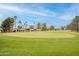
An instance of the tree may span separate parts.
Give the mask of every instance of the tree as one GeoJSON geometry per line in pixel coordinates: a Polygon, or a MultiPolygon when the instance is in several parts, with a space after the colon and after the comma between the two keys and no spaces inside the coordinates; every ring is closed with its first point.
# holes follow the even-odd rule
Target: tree
{"type": "Polygon", "coordinates": [[[23,27],[18,25],[18,29],[23,29],[21,28],[23,27]]]}
{"type": "Polygon", "coordinates": [[[14,16],[15,21],[17,17],[18,16],[14,16]]]}
{"type": "Polygon", "coordinates": [[[21,24],[23,22],[19,21],[18,23],[21,24]]]}
{"type": "Polygon", "coordinates": [[[79,32],[79,16],[76,16],[68,26],[67,24],[67,29],[74,31],[75,31],[79,32]]]}
{"type": "Polygon", "coordinates": [[[47,26],[46,23],[43,23],[42,26],[42,31],[46,31],[47,30],[47,26]]]}
{"type": "Polygon", "coordinates": [[[67,25],[66,29],[74,31],[77,31],[77,24],[73,22],[71,23],[68,25],[67,25]]]}
{"type": "Polygon", "coordinates": [[[30,29],[34,29],[34,26],[32,25],[30,25],[30,29]]]}
{"type": "Polygon", "coordinates": [[[21,21],[17,22],[19,23],[18,28],[19,29],[23,28],[22,27],[22,22],[21,21]]]}
{"type": "Polygon", "coordinates": [[[79,16],[76,16],[74,21],[76,22],[76,26],[77,28],[76,27],[78,33],[79,31],[79,16]]]}
{"type": "Polygon", "coordinates": [[[54,30],[54,26],[52,24],[50,27],[50,30],[54,30]]]}
{"type": "Polygon", "coordinates": [[[14,20],[16,19],[9,17],[3,21],[1,25],[2,31],[3,32],[11,32],[13,28],[14,22],[14,20]]]}
{"type": "Polygon", "coordinates": [[[14,24],[16,29],[16,22],[17,16],[12,17],[14,18],[15,23],[14,24]]]}
{"type": "Polygon", "coordinates": [[[27,20],[24,24],[26,30],[27,26],[27,20]]]}
{"type": "Polygon", "coordinates": [[[65,30],[65,26],[63,26],[62,25],[61,30],[65,30]]]}
{"type": "Polygon", "coordinates": [[[37,29],[41,29],[41,25],[40,22],[38,22],[37,27],[37,29]]]}
{"type": "Polygon", "coordinates": [[[17,32],[17,28],[16,30],[17,26],[16,22],[17,16],[15,16],[13,17],[15,22],[14,21],[15,28],[15,32],[17,32]]]}

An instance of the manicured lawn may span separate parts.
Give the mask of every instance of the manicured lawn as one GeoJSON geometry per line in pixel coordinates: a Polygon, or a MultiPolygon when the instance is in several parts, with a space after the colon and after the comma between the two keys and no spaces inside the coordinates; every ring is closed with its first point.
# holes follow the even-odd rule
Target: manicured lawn
{"type": "Polygon", "coordinates": [[[79,33],[71,32],[62,32],[64,31],[60,32],[55,32],[51,31],[53,32],[26,32],[12,33],[0,33],[0,55],[2,56],[7,55],[11,56],[9,55],[14,56],[12,55],[17,56],[17,55],[22,56],[54,56],[52,55],[56,56],[58,56],[62,55],[60,56],[67,55],[67,56],[70,55],[68,56],[77,55],[79,56],[79,33]]]}

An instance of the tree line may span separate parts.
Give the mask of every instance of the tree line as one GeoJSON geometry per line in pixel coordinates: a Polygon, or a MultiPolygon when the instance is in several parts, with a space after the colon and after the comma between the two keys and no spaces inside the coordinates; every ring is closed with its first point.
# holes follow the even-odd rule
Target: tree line
{"type": "Polygon", "coordinates": [[[54,30],[54,26],[52,25],[48,28],[47,24],[45,23],[41,23],[39,22],[35,25],[29,25],[29,28],[27,28],[28,25],[26,21],[24,24],[25,25],[22,25],[22,21],[18,21],[18,25],[19,23],[18,27],[16,23],[17,16],[13,16],[15,17],[9,17],[4,20],[1,25],[1,30],[2,28],[1,32],[11,32],[20,31],[21,29],[24,30],[31,30],[29,29],[36,30],[45,31],[50,30],[54,30]],[[35,27],[36,25],[36,29],[35,27]],[[14,28],[15,26],[15,30],[14,28]]]}
{"type": "Polygon", "coordinates": [[[71,23],[67,25],[66,29],[73,31],[79,32],[79,16],[75,16],[75,17],[71,22],[71,23]]]}
{"type": "MultiPolygon", "coordinates": [[[[19,25],[17,26],[16,22],[17,16],[13,16],[15,17],[9,17],[4,20],[1,25],[1,30],[2,28],[1,32],[14,32],[22,30],[28,31],[27,30],[29,31],[30,30],[34,31],[32,30],[38,31],[36,30],[45,31],[52,30],[56,30],[56,29],[52,24],[49,28],[46,23],[42,23],[38,22],[38,23],[33,25],[29,25],[27,23],[29,22],[25,21],[24,25],[22,25],[22,21],[21,20],[19,21],[18,22],[19,25]],[[26,27],[29,26],[29,28],[26,27]],[[14,29],[14,27],[15,27],[15,28],[14,29]],[[35,29],[35,27],[36,27],[36,28],[35,29]]],[[[65,30],[63,29],[74,31],[79,32],[79,16],[75,16],[75,17],[67,26],[63,26],[62,25],[61,30],[65,30]]]]}

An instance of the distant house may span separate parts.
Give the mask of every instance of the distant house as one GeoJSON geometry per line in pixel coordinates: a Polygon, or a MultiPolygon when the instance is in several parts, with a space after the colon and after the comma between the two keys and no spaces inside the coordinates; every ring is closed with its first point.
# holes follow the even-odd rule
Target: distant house
{"type": "MultiPolygon", "coordinates": [[[[11,27],[10,32],[30,32],[37,31],[41,31],[41,29],[37,29],[37,26],[36,25],[32,25],[35,26],[31,29],[30,27],[18,29],[19,28],[12,28],[11,27]]],[[[0,33],[2,30],[2,28],[0,28],[0,33]]]]}
{"type": "Polygon", "coordinates": [[[11,31],[14,32],[24,32],[26,30],[22,28],[22,29],[15,28],[11,31]]]}

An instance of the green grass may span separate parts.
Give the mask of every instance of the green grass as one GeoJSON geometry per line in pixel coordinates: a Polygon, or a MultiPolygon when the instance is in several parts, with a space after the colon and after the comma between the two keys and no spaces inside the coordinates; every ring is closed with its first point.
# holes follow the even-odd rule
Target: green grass
{"type": "Polygon", "coordinates": [[[79,56],[79,33],[71,32],[24,32],[20,33],[0,33],[0,55],[3,56],[8,56],[6,55],[11,56],[9,55],[14,56],[79,56]]]}

